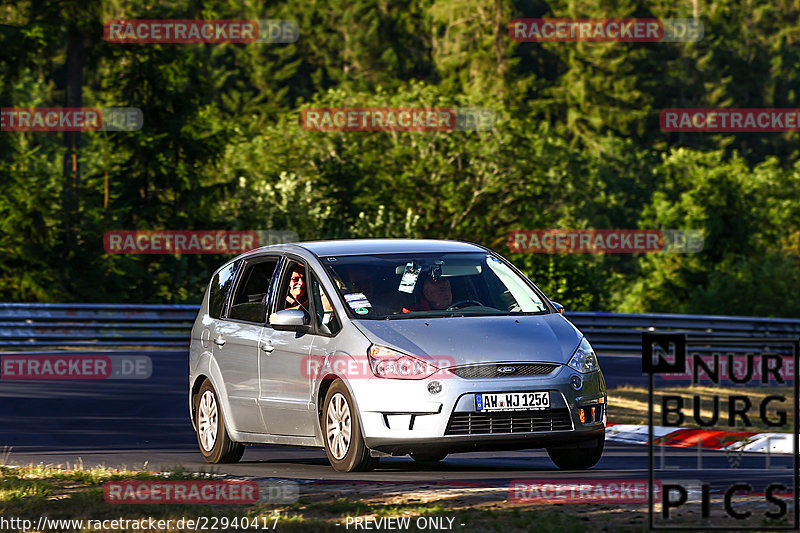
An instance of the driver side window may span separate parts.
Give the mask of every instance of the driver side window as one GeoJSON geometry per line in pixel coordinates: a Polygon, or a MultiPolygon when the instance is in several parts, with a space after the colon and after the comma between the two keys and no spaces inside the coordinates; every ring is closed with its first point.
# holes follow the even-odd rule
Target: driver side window
{"type": "Polygon", "coordinates": [[[274,311],[279,311],[289,309],[299,309],[310,315],[310,309],[308,291],[308,280],[305,265],[297,261],[292,260],[288,260],[285,268],[282,277],[275,299],[274,311]]]}

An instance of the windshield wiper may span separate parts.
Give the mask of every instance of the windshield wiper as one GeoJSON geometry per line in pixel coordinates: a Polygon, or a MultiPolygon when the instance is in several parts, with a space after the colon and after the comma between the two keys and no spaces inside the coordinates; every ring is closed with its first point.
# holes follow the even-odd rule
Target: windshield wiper
{"type": "MultiPolygon", "coordinates": [[[[428,314],[420,315],[411,313],[407,313],[395,315],[388,315],[383,318],[383,320],[410,319],[419,319],[440,318],[461,317],[468,316],[461,313],[455,312],[451,314],[428,314]]],[[[478,315],[469,315],[472,316],[480,316],[478,315]]]]}

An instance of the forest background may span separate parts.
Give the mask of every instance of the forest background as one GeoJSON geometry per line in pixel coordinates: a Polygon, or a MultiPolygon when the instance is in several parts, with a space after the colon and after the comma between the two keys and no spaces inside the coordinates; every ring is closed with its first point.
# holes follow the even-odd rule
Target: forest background
{"type": "Polygon", "coordinates": [[[407,237],[469,240],[489,246],[512,260],[548,294],[571,310],[689,313],[800,317],[800,263],[800,173],[798,133],[664,133],[658,123],[663,108],[800,108],[800,2],[792,0],[567,1],[452,0],[246,1],[2,0],[0,7],[0,104],[4,107],[138,107],[144,112],[144,126],[139,132],[0,132],[0,301],[75,302],[198,303],[212,271],[227,259],[219,255],[115,255],[104,252],[103,235],[107,230],[182,229],[292,230],[303,240],[367,237],[407,237]],[[498,121],[490,132],[321,132],[302,129],[299,114],[304,107],[479,106],[496,111],[498,121]],[[507,248],[511,229],[641,228],[702,230],[705,250],[690,254],[519,254],[507,248]],[[515,18],[701,18],[706,34],[696,43],[520,43],[508,38],[508,23],[515,18]],[[291,44],[118,44],[103,40],[103,22],[118,19],[286,19],[298,21],[300,38],[291,44]]]}

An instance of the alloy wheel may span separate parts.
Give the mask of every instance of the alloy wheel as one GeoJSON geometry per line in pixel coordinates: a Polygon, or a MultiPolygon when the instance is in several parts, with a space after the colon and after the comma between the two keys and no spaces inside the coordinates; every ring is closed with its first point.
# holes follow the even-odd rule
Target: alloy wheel
{"type": "Polygon", "coordinates": [[[350,409],[347,401],[341,393],[336,393],[330,399],[327,412],[326,429],[328,445],[332,455],[338,460],[343,459],[347,453],[350,445],[352,429],[352,425],[350,409]]]}
{"type": "Polygon", "coordinates": [[[211,391],[205,391],[200,400],[198,414],[198,433],[200,437],[200,442],[204,450],[208,452],[212,451],[216,442],[218,425],[218,411],[216,399],[214,395],[211,391]]]}

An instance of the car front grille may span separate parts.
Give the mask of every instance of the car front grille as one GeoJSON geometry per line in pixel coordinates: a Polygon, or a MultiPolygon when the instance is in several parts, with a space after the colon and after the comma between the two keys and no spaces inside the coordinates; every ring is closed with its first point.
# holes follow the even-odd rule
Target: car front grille
{"type": "Polygon", "coordinates": [[[559,365],[543,363],[501,364],[494,364],[463,366],[450,369],[451,372],[459,377],[467,379],[484,378],[495,378],[546,375],[552,373],[559,365]],[[501,372],[500,369],[505,369],[505,372],[501,372]]]}
{"type": "Polygon", "coordinates": [[[533,411],[487,412],[456,412],[452,414],[446,430],[445,435],[508,434],[568,430],[572,430],[572,422],[568,408],[533,411]]]}

